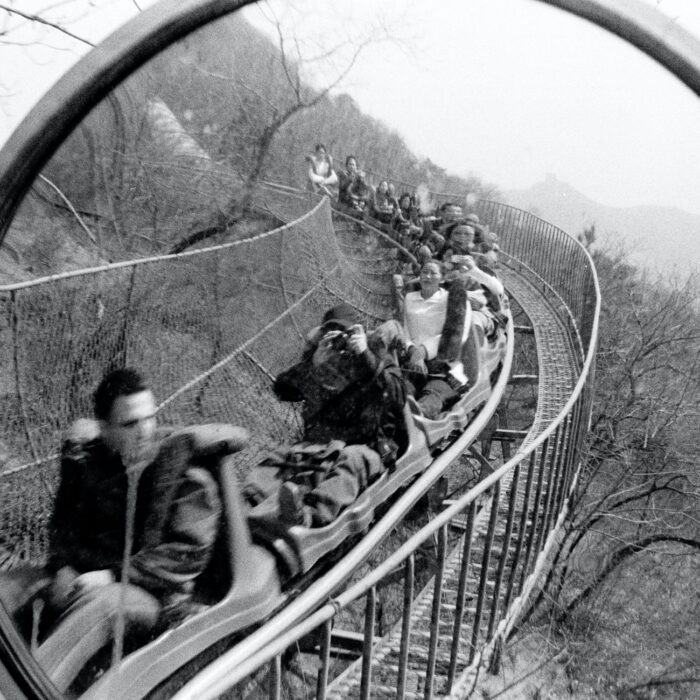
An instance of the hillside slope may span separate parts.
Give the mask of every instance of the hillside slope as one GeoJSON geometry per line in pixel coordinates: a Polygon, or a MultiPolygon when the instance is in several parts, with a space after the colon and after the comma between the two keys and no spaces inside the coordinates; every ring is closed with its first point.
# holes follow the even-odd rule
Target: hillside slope
{"type": "Polygon", "coordinates": [[[700,267],[700,217],[674,207],[644,206],[617,208],[595,202],[551,174],[545,180],[526,190],[513,190],[505,193],[505,200],[513,206],[528,210],[575,236],[586,227],[595,224],[597,233],[601,242],[613,244],[622,243],[629,251],[632,263],[666,274],[675,268],[683,274],[700,267]]]}

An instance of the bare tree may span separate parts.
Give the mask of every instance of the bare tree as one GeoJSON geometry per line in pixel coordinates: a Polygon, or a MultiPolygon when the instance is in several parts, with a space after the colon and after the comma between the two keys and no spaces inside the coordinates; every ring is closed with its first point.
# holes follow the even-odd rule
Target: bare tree
{"type": "Polygon", "coordinates": [[[328,100],[329,95],[344,83],[362,53],[368,46],[395,40],[391,38],[384,27],[373,27],[369,22],[360,35],[323,46],[314,52],[306,51],[303,43],[285,27],[272,9],[268,7],[266,13],[275,38],[275,45],[263,50],[259,44],[248,56],[229,62],[225,73],[212,71],[200,66],[196,70],[206,71],[208,79],[219,82],[216,87],[230,90],[230,112],[227,122],[216,131],[221,134],[216,149],[220,155],[224,155],[241,176],[241,188],[224,204],[214,225],[198,225],[170,249],[172,253],[180,252],[195,243],[220,233],[249,212],[257,185],[267,174],[274,143],[286,125],[290,124],[298,114],[312,111],[328,100]],[[325,78],[324,86],[314,88],[304,79],[304,75],[318,70],[325,78]],[[239,141],[231,149],[231,140],[239,141]]]}
{"type": "MultiPolygon", "coordinates": [[[[551,613],[559,626],[565,625],[587,606],[597,601],[606,585],[645,551],[666,559],[667,567],[700,554],[700,477],[698,470],[697,424],[700,417],[700,288],[697,279],[651,279],[628,264],[623,254],[597,250],[592,253],[599,273],[603,301],[592,421],[582,473],[548,578],[530,611],[551,613]]],[[[661,675],[652,675],[639,686],[682,684],[698,681],[698,668],[689,674],[671,664],[661,675]]],[[[595,243],[594,226],[579,238],[589,246],[595,243]]]]}
{"type": "MultiPolygon", "coordinates": [[[[71,29],[71,24],[85,15],[91,8],[81,0],[60,0],[38,7],[38,3],[29,3],[18,0],[9,0],[9,2],[0,2],[0,49],[6,54],[11,50],[22,51],[24,55],[31,55],[39,46],[47,57],[56,52],[64,52],[68,50],[82,51],[93,45],[92,41],[71,29]],[[37,8],[31,10],[32,5],[37,8]]],[[[0,77],[0,86],[5,95],[0,94],[0,107],[3,103],[3,97],[8,100],[15,97],[11,79],[15,72],[8,72],[0,77]]],[[[37,56],[36,62],[41,63],[37,56]]]]}

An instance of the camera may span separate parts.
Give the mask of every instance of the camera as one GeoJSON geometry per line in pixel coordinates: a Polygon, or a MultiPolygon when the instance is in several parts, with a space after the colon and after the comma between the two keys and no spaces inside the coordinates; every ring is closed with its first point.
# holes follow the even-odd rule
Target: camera
{"type": "Polygon", "coordinates": [[[330,346],[335,352],[340,353],[346,352],[348,348],[348,340],[352,334],[351,331],[336,331],[330,339],[330,346]]]}

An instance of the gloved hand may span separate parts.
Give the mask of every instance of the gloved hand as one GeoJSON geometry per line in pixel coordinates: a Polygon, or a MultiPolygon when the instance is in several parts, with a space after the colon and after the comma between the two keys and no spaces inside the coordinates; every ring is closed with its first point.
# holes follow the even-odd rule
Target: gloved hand
{"type": "Polygon", "coordinates": [[[79,575],[74,582],[74,589],[81,594],[87,593],[89,591],[106,586],[115,582],[115,578],[112,572],[107,569],[87,572],[79,575]]]}
{"type": "Polygon", "coordinates": [[[426,355],[425,349],[421,346],[410,346],[406,364],[406,368],[411,371],[423,375],[427,375],[427,369],[425,361],[426,355]]]}
{"type": "Polygon", "coordinates": [[[48,599],[51,605],[60,610],[65,609],[70,603],[76,592],[74,585],[79,574],[70,566],[64,566],[56,572],[54,579],[49,588],[48,595],[48,599]]]}
{"type": "Polygon", "coordinates": [[[359,355],[366,351],[368,347],[367,337],[363,326],[359,324],[355,324],[350,329],[350,334],[348,340],[348,347],[354,354],[359,355]]]}

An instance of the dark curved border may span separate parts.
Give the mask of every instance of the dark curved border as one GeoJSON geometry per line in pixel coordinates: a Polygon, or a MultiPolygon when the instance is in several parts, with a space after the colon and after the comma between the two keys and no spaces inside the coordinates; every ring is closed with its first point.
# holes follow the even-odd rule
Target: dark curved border
{"type": "Polygon", "coordinates": [[[81,120],[115,87],[159,52],[195,30],[222,16],[251,3],[254,0],[164,0],[134,18],[93,49],[59,80],[46,94],[21,123],[0,152],[0,245],[20,203],[39,172],[81,120]]]}
{"type": "Polygon", "coordinates": [[[539,0],[546,4],[557,7],[593,23],[611,32],[639,49],[655,60],[674,74],[697,95],[700,96],[700,41],[680,26],[672,19],[638,0],[539,0]]]}
{"type": "MultiPolygon", "coordinates": [[[[89,53],[58,81],[24,119],[0,152],[0,245],[23,198],[42,168],[82,119],[115,87],[159,52],[202,26],[248,4],[254,0],[164,0],[127,23],[89,53]]],[[[55,700],[61,698],[29,652],[4,607],[0,603],[0,697],[55,700]]]]}
{"type": "MultiPolygon", "coordinates": [[[[116,86],[156,54],[176,41],[213,20],[248,4],[254,0],[165,0],[137,16],[90,52],[53,87],[27,116],[10,138],[0,154],[0,244],[21,201],[38,173],[64,140],[86,115],[116,86]]],[[[633,44],[672,72],[694,92],[700,96],[700,42],[664,15],[636,0],[539,0],[597,24],[633,44]]]]}
{"type": "MultiPolygon", "coordinates": [[[[135,18],[90,52],[51,89],[18,127],[0,153],[0,245],[21,201],[41,169],[79,122],[115,87],[152,57],[186,35],[212,21],[253,1],[251,0],[165,0],[135,18]]],[[[667,68],[694,92],[700,96],[700,42],[659,12],[632,0],[539,0],[590,21],[625,39],[667,68]]],[[[18,643],[18,635],[5,610],[0,605],[0,682],[4,686],[9,674],[16,687],[3,687],[3,692],[20,691],[27,698],[57,698],[24,644],[18,643]]]]}

